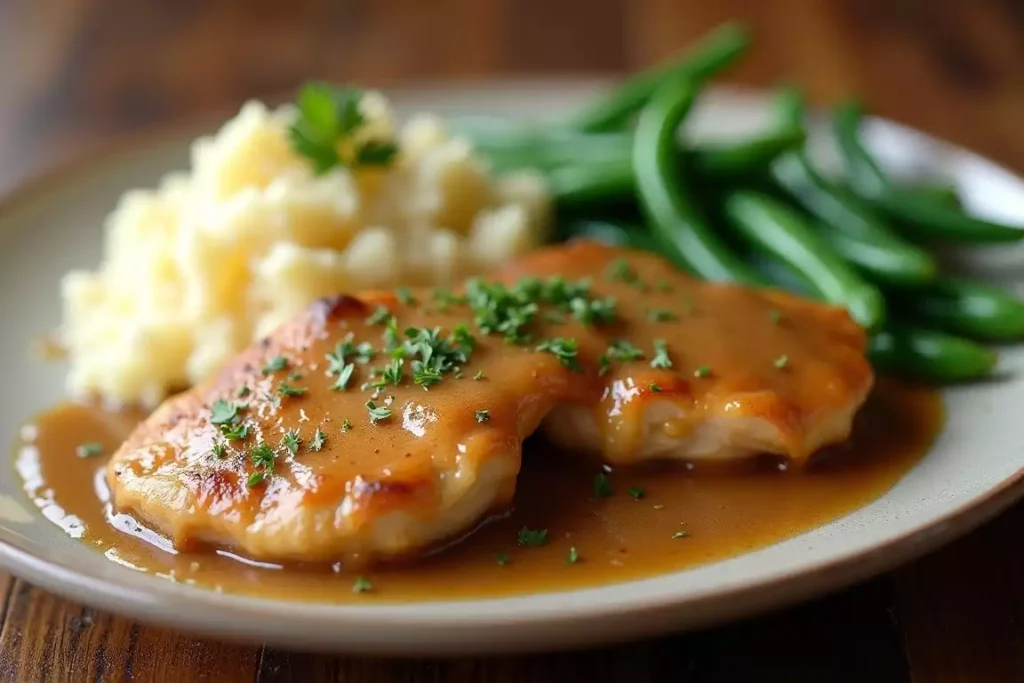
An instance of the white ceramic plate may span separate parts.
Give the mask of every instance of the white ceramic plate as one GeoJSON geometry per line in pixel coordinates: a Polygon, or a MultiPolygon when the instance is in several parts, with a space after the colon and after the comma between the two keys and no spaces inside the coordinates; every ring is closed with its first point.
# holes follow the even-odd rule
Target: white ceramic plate
{"type": "MultiPolygon", "coordinates": [[[[930,454],[884,497],[838,521],[770,547],[718,563],[655,578],[593,589],[500,599],[402,605],[336,606],[272,601],[214,593],[142,574],[118,565],[68,537],[42,517],[23,494],[10,466],[0,471],[0,562],[13,572],[52,591],[112,611],[189,630],[301,648],[370,653],[437,654],[553,649],[649,635],[668,630],[694,628],[752,613],[826,591],[886,569],[921,554],[993,516],[1024,492],[1024,435],[1019,414],[1024,398],[1024,352],[1011,348],[1002,359],[1003,380],[946,391],[949,420],[930,454]]],[[[6,388],[0,392],[0,439],[11,444],[21,421],[62,399],[64,367],[29,361],[29,345],[59,322],[58,281],[71,267],[92,267],[100,260],[102,220],[124,189],[152,185],[165,171],[184,167],[192,131],[105,156],[97,163],[81,164],[30,185],[0,204],[0,373],[6,388]]],[[[1024,223],[1024,182],[984,160],[894,124],[876,121],[870,126],[869,140],[888,165],[906,174],[930,174],[955,181],[970,209],[1024,223]]],[[[599,84],[571,82],[428,88],[391,93],[401,111],[430,110],[449,115],[548,117],[579,104],[599,84]]],[[[768,112],[765,99],[752,94],[717,92],[705,98],[689,129],[697,137],[731,134],[764,123],[768,112]]],[[[968,266],[1024,294],[1024,250],[1004,248],[963,257],[968,266]]]]}

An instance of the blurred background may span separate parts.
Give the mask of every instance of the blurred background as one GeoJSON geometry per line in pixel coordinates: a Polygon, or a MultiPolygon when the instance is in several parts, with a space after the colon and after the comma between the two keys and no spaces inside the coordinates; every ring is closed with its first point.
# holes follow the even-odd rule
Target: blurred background
{"type": "Polygon", "coordinates": [[[860,92],[872,110],[966,145],[1024,171],[1024,0],[288,0],[0,0],[0,190],[52,163],[149,128],[230,114],[246,97],[284,97],[301,81],[314,77],[379,86],[429,81],[614,74],[636,69],[667,56],[721,22],[732,19],[748,23],[755,35],[755,51],[727,78],[744,84],[769,85],[783,78],[803,85],[816,103],[829,103],[850,92],[860,92]]]}

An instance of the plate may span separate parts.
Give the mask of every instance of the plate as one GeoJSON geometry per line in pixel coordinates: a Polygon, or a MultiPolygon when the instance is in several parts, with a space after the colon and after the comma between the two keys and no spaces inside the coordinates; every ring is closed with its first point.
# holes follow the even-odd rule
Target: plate
{"type": "MultiPolygon", "coordinates": [[[[1024,350],[1006,349],[996,381],[946,390],[948,420],[932,451],[884,497],[833,523],[752,553],[673,574],[598,588],[497,599],[370,606],[306,604],[220,594],[146,575],[118,565],[67,536],[42,516],[24,495],[10,465],[0,475],[0,564],[24,579],[72,599],[138,619],[228,638],[263,641],[293,648],[380,654],[452,654],[560,649],[711,625],[826,592],[913,559],[990,518],[1024,493],[1024,438],[1018,406],[1024,405],[1024,350]]],[[[30,360],[29,347],[60,321],[59,278],[69,268],[95,266],[101,255],[103,218],[126,188],[153,185],[164,172],[186,166],[188,143],[200,130],[154,137],[33,182],[0,203],[0,313],[5,325],[0,340],[0,373],[7,389],[0,393],[0,437],[11,444],[22,421],[62,399],[64,367],[30,360]]],[[[868,140],[887,164],[902,175],[931,175],[955,182],[969,210],[1024,223],[1024,181],[974,155],[887,121],[869,123],[868,140]]],[[[424,87],[389,93],[400,111],[434,111],[450,116],[549,118],[581,103],[601,83],[569,81],[424,87]]],[[[704,97],[689,126],[691,136],[712,137],[748,130],[766,122],[770,109],[764,97],[751,92],[715,91],[704,97]]],[[[1024,249],[1001,247],[997,250],[950,254],[964,265],[1024,295],[1024,249]]],[[[819,124],[815,142],[827,163],[827,135],[819,124]]]]}

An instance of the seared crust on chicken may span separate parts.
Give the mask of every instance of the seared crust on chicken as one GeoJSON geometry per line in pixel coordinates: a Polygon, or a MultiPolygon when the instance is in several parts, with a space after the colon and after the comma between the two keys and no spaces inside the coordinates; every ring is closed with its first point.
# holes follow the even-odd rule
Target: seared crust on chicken
{"type": "Polygon", "coordinates": [[[844,312],[784,294],[695,281],[654,255],[577,242],[531,254],[489,282],[471,282],[457,294],[419,291],[324,299],[228,364],[211,383],[166,401],[129,439],[107,465],[115,504],[169,537],[178,547],[202,542],[229,547],[247,556],[270,561],[373,561],[418,553],[472,530],[490,515],[501,513],[512,501],[523,439],[540,426],[557,443],[619,464],[654,459],[726,459],[770,451],[801,462],[822,445],[844,439],[873,381],[864,355],[865,335],[844,312]]]}

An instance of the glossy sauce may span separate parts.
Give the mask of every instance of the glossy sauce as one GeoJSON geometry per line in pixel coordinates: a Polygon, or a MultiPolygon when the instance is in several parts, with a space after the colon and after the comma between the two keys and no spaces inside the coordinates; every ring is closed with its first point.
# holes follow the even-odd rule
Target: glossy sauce
{"type": "Polygon", "coordinates": [[[760,467],[724,473],[694,473],[683,469],[609,472],[612,496],[595,497],[594,477],[601,468],[561,454],[540,440],[527,441],[512,514],[491,522],[461,542],[415,562],[364,573],[374,588],[368,593],[353,593],[354,574],[338,566],[275,566],[249,562],[222,552],[176,553],[166,541],[140,527],[130,516],[113,514],[106,502],[105,457],[76,458],[76,448],[85,441],[102,443],[107,456],[115,450],[142,416],[107,412],[94,406],[67,403],[24,427],[15,462],[28,494],[50,520],[124,566],[176,580],[230,592],[322,602],[406,601],[490,597],[586,587],[648,577],[722,559],[760,548],[839,518],[884,494],[926,453],[942,423],[942,409],[938,394],[882,380],[860,415],[850,444],[819,457],[801,473],[781,472],[779,462],[762,462],[760,467]],[[517,532],[524,527],[548,530],[547,544],[537,547],[516,547],[517,532]],[[644,489],[639,501],[630,496],[629,489],[644,489]],[[567,562],[572,547],[578,552],[578,562],[567,562]]]}

